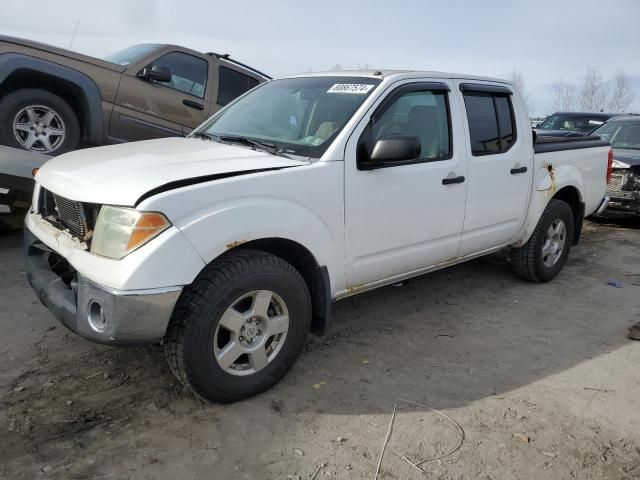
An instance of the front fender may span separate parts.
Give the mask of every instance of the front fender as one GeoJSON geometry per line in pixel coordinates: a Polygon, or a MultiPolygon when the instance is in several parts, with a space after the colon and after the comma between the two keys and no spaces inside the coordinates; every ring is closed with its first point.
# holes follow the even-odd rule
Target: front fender
{"type": "Polygon", "coordinates": [[[82,93],[83,107],[86,113],[87,129],[87,137],[90,142],[101,143],[103,139],[103,125],[102,100],[99,88],[93,80],[85,74],[74,69],[45,60],[18,53],[6,53],[0,55],[0,85],[14,73],[26,71],[31,72],[35,75],[42,74],[62,80],[76,86],[82,93]]]}
{"type": "MultiPolygon", "coordinates": [[[[292,201],[279,198],[257,196],[233,200],[212,206],[206,213],[199,211],[184,219],[177,225],[203,259],[205,263],[209,263],[225,252],[249,241],[267,238],[282,238],[299,243],[310,251],[320,266],[327,266],[330,275],[338,270],[334,259],[342,258],[339,249],[340,242],[336,238],[327,224],[315,213],[303,206],[292,201]]],[[[330,284],[335,285],[340,283],[334,274],[330,284]]]]}

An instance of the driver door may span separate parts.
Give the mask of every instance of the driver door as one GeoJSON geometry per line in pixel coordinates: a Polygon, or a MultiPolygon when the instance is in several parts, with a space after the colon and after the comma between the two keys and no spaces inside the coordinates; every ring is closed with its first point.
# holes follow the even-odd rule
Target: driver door
{"type": "Polygon", "coordinates": [[[398,87],[384,98],[370,117],[365,117],[347,146],[345,165],[347,286],[351,288],[373,283],[389,281],[456,257],[460,246],[466,199],[466,157],[463,144],[453,132],[463,130],[458,113],[460,109],[456,96],[451,94],[448,81],[407,83],[398,87]],[[395,135],[412,136],[420,138],[421,152],[419,158],[365,168],[357,159],[359,150],[369,142],[369,149],[381,138],[395,135]]]}
{"type": "Polygon", "coordinates": [[[123,74],[110,121],[110,136],[120,140],[131,141],[172,136],[183,136],[183,130],[190,130],[202,123],[208,116],[211,104],[211,88],[207,88],[209,80],[209,63],[206,59],[182,52],[175,51],[164,54],[147,66],[162,66],[168,68],[172,75],[171,81],[164,83],[141,78],[139,67],[132,67],[123,74]]]}

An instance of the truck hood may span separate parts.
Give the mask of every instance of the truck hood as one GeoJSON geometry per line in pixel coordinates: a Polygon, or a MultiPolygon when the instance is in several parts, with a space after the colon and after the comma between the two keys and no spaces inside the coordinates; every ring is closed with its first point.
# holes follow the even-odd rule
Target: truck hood
{"type": "Polygon", "coordinates": [[[126,67],[118,65],[99,59],[61,48],[42,43],[20,38],[0,35],[0,42],[6,42],[12,44],[24,46],[55,54],[76,60],[91,64],[119,72],[123,72],[126,68],[126,67]]]}
{"type": "Polygon", "coordinates": [[[617,148],[613,147],[613,159],[629,164],[631,166],[636,166],[640,165],[640,149],[627,149],[617,148]]]}
{"type": "Polygon", "coordinates": [[[38,172],[35,179],[40,185],[57,194],[75,201],[126,206],[136,206],[140,198],[153,191],[165,190],[236,174],[307,165],[305,162],[276,156],[249,148],[193,138],[173,138],[167,138],[79,150],[50,159],[38,172]]]}

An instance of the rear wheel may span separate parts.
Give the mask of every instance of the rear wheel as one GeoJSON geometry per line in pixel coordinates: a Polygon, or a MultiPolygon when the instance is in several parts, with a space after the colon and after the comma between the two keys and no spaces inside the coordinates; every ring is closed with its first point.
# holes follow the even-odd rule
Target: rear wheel
{"type": "Polygon", "coordinates": [[[275,385],[291,367],[303,349],[311,320],[311,299],[306,285],[300,274],[289,264],[280,258],[263,252],[248,249],[233,252],[209,265],[183,293],[177,305],[167,334],[165,351],[170,368],[182,383],[204,399],[219,402],[231,402],[257,394],[275,385]]]}
{"type": "Polygon", "coordinates": [[[564,266],[573,242],[574,228],[574,219],[572,209],[566,202],[554,199],[547,206],[528,242],[522,247],[512,249],[511,253],[512,263],[515,273],[522,278],[537,283],[546,282],[557,276],[564,266]]]}
{"type": "Polygon", "coordinates": [[[68,103],[58,96],[44,90],[36,89],[22,89],[7,94],[0,101],[0,141],[3,145],[49,155],[58,155],[77,148],[80,140],[80,128],[77,117],[68,103]]]}

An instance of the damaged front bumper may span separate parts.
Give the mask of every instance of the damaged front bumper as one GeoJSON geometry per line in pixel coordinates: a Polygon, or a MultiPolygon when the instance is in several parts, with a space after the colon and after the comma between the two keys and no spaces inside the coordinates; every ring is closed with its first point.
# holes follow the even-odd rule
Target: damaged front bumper
{"type": "Polygon", "coordinates": [[[175,287],[125,291],[104,287],[89,280],[75,271],[63,257],[40,241],[26,226],[24,232],[24,244],[28,281],[42,304],[64,325],[72,331],[96,342],[114,345],[160,342],[164,337],[175,305],[183,287],[175,287]]]}
{"type": "Polygon", "coordinates": [[[609,198],[609,203],[607,209],[602,213],[605,215],[610,214],[617,214],[640,215],[640,170],[628,168],[630,169],[614,169],[611,178],[607,187],[606,194],[609,198]]]}

